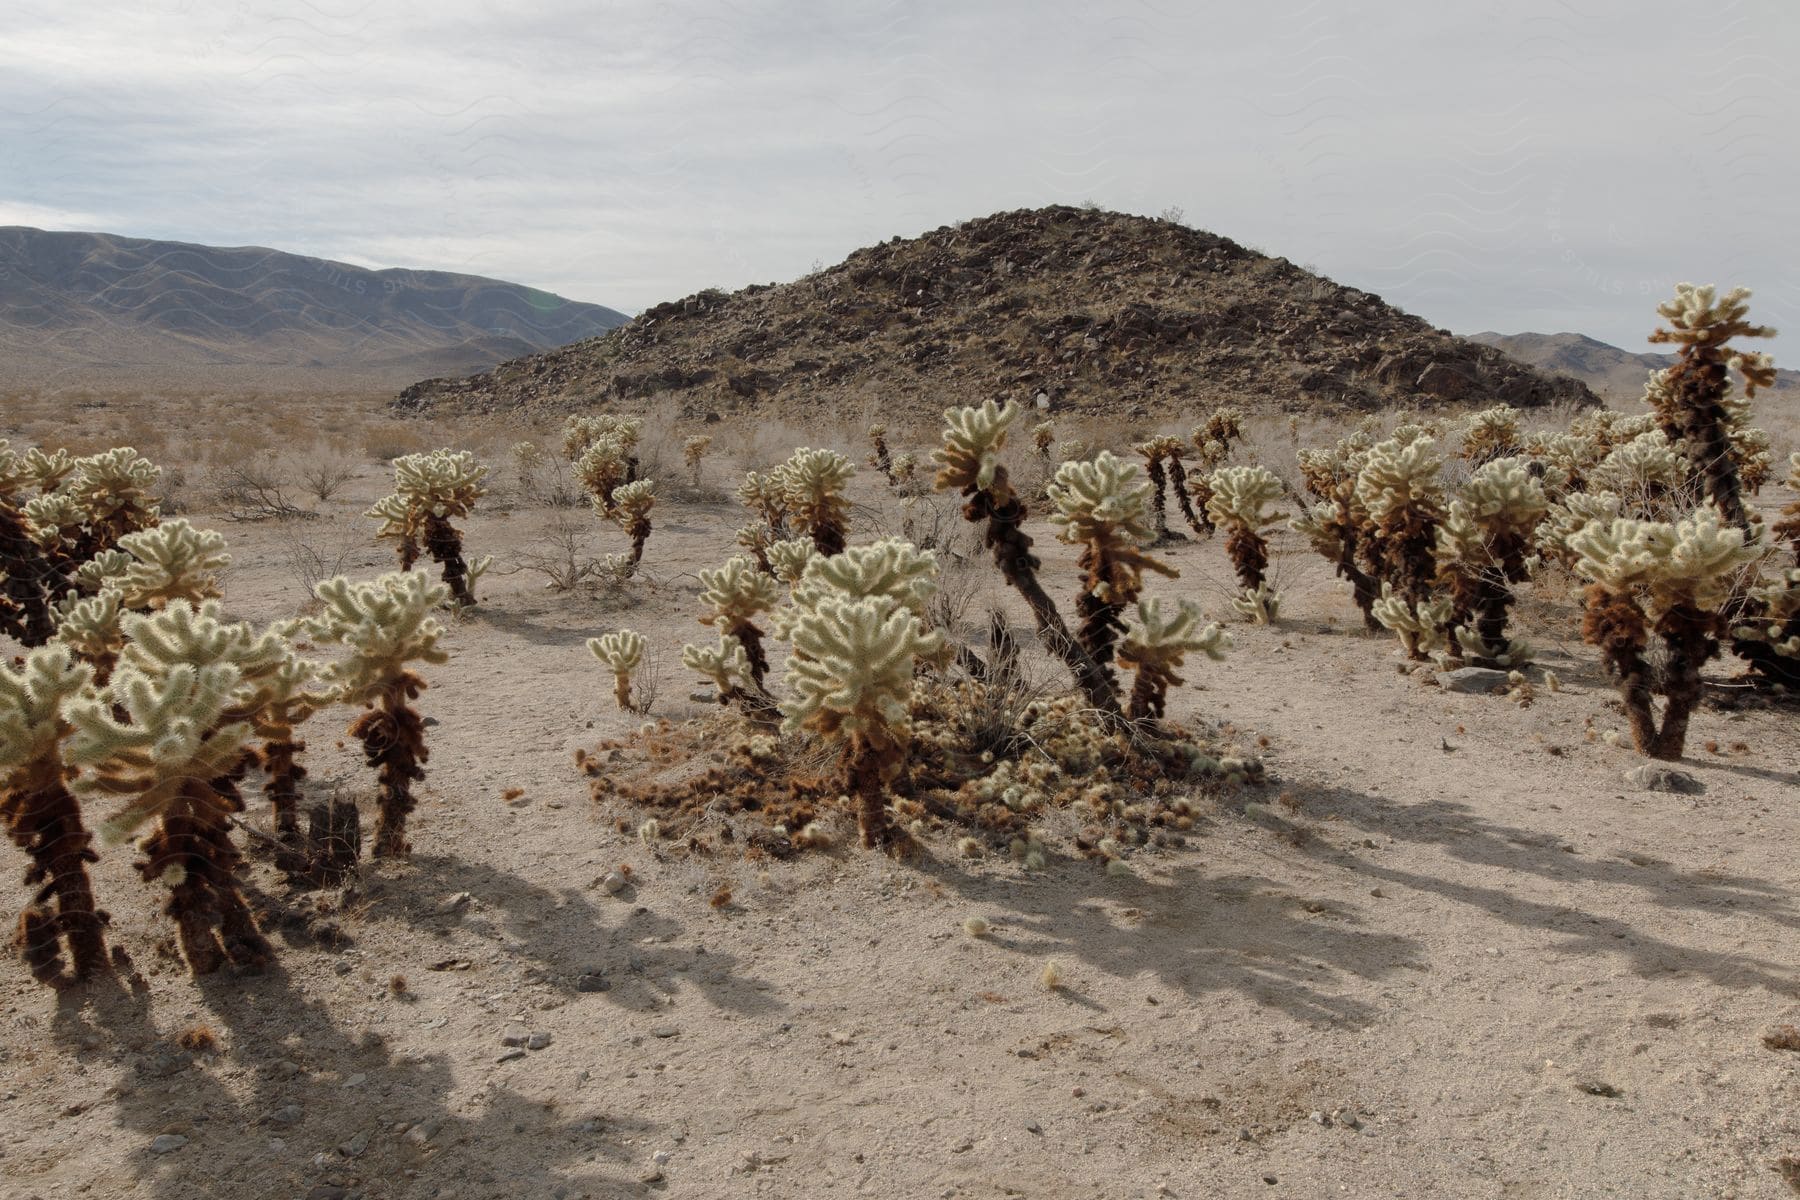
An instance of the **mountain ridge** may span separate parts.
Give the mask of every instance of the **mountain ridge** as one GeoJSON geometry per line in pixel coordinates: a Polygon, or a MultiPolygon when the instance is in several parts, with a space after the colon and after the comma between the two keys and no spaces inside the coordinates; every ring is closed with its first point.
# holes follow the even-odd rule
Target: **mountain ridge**
{"type": "Polygon", "coordinates": [[[1494,349],[1461,339],[1358,289],[1346,287],[1222,237],[1160,219],[1054,206],[1000,213],[857,249],[840,263],[785,284],[753,284],[732,293],[713,288],[648,309],[625,325],[586,341],[511,361],[475,377],[424,379],[392,401],[401,413],[567,411],[597,405],[636,411],[666,403],[690,419],[732,412],[807,416],[878,404],[887,420],[934,422],[947,404],[1043,396],[1052,409],[1130,420],[1182,415],[1219,402],[1294,412],[1599,402],[1582,383],[1550,378],[1494,349]]]}
{"type": "Polygon", "coordinates": [[[626,322],[626,314],[485,276],[404,268],[371,268],[259,246],[222,247],[104,233],[46,231],[24,226],[0,226],[0,369],[16,382],[75,382],[109,375],[250,372],[298,383],[319,372],[397,385],[424,369],[474,369],[586,337],[626,322]]]}
{"type": "MultiPolygon", "coordinates": [[[[1509,335],[1486,331],[1469,335],[1470,340],[1502,350],[1522,362],[1581,381],[1605,399],[1627,406],[1641,400],[1646,378],[1651,371],[1663,369],[1675,363],[1674,354],[1630,351],[1580,333],[1566,332],[1548,334],[1529,332],[1509,335]]],[[[1770,396],[1800,396],[1800,372],[1782,369],[1777,372],[1776,385],[1767,391],[1770,396]]]]}

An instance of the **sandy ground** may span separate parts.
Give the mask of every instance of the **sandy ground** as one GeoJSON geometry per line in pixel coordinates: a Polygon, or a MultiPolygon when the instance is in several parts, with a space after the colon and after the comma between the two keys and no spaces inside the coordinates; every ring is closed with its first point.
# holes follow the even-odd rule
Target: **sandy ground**
{"type": "MultiPolygon", "coordinates": [[[[1215,805],[1186,850],[1137,852],[1129,879],[1060,853],[1038,874],[934,844],[912,864],[845,849],[775,864],[661,857],[591,804],[571,752],[633,728],[582,640],[622,624],[644,631],[663,670],[657,717],[701,716],[677,651],[708,632],[693,622],[694,571],[724,558],[741,513],[726,502],[660,506],[637,604],[623,611],[547,592],[530,573],[488,576],[480,613],[454,623],[419,708],[436,722],[409,863],[369,865],[351,894],[291,892],[265,862],[252,871],[281,953],[277,971],[196,981],[156,944],[171,932],[123,847],[107,851],[96,882],[148,991],[100,983],[60,999],[0,961],[0,1193],[7,1197],[565,1198],[630,1196],[1139,1197],[1771,1197],[1789,1194],[1774,1165],[1800,1149],[1800,1057],[1764,1048],[1762,1032],[1800,1017],[1795,947],[1800,738],[1792,710],[1700,713],[1682,765],[1706,786],[1698,796],[1643,792],[1622,781],[1635,756],[1588,734],[1624,725],[1567,608],[1533,604],[1545,664],[1564,682],[1526,709],[1502,697],[1453,695],[1398,669],[1392,639],[1366,635],[1325,565],[1285,542],[1283,620],[1274,628],[1239,627],[1227,662],[1195,665],[1171,715],[1225,721],[1238,739],[1268,738],[1269,785],[1215,805]],[[1307,830],[1299,843],[1240,811],[1247,799],[1273,805],[1307,830]],[[616,897],[594,885],[623,861],[637,883],[616,897]],[[549,1044],[517,1053],[502,1043],[512,1026],[549,1044]],[[961,930],[973,913],[993,923],[983,940],[961,930]],[[212,1051],[181,1048],[199,1029],[217,1041],[212,1051]],[[1049,959],[1066,978],[1058,991],[1039,980],[1049,959]]],[[[233,615],[262,621],[291,613],[304,596],[283,549],[293,538],[351,550],[344,566],[365,576],[390,565],[359,513],[385,482],[372,465],[313,522],[224,526],[237,557],[226,591],[233,615]]],[[[335,711],[309,725],[314,789],[368,789],[335,711]]],[[[1171,549],[1185,588],[1224,616],[1229,569],[1216,542],[1171,549]]],[[[556,515],[526,507],[473,520],[467,543],[506,559],[556,515]]],[[[1071,595],[1069,556],[1051,545],[1051,591],[1071,595]]],[[[976,617],[999,577],[979,563],[976,617]]],[[[596,548],[619,549],[617,531],[596,530],[596,548]]]]}

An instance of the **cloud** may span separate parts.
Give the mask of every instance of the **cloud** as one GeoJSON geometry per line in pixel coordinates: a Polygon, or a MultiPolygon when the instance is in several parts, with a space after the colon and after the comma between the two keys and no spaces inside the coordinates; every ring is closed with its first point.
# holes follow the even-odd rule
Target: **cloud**
{"type": "Polygon", "coordinates": [[[1800,90],[1782,66],[1800,50],[1800,10],[1729,8],[1701,24],[1676,3],[1535,2],[1446,12],[1418,1],[1347,7],[1316,0],[1264,0],[1254,5],[1042,3],[560,3],[393,2],[54,4],[26,0],[0,44],[0,213],[51,213],[55,224],[220,244],[260,244],[369,263],[476,271],[631,310],[702,288],[790,278],[875,241],[1006,208],[1086,201],[1143,213],[1180,205],[1190,222],[1309,265],[1458,330],[1572,328],[1635,346],[1652,324],[1652,304],[1678,277],[1756,286],[1759,315],[1779,326],[1800,311],[1800,256],[1786,211],[1800,172],[1782,151],[1800,116],[1800,90]]]}

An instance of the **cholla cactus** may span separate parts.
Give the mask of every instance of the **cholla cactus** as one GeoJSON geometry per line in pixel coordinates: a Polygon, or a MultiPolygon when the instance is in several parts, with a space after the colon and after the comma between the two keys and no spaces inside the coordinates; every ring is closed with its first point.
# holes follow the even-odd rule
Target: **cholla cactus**
{"type": "Polygon", "coordinates": [[[124,643],[121,621],[124,614],[121,593],[109,589],[85,598],[70,598],[59,607],[56,639],[82,661],[92,667],[97,685],[106,683],[124,643]]]}
{"type": "Polygon", "coordinates": [[[686,438],[683,444],[683,457],[690,474],[691,485],[697,489],[701,486],[701,469],[702,461],[710,449],[713,439],[710,435],[697,435],[686,438]]]}
{"type": "Polygon", "coordinates": [[[644,712],[634,701],[632,695],[632,674],[642,663],[646,642],[643,635],[631,630],[620,630],[594,638],[587,639],[586,645],[590,652],[613,672],[615,683],[615,697],[621,710],[632,712],[644,712]]]}
{"type": "Polygon", "coordinates": [[[738,500],[760,517],[768,529],[771,539],[781,537],[785,532],[788,513],[788,498],[776,472],[761,473],[749,471],[735,492],[738,500]]]}
{"type": "Polygon", "coordinates": [[[291,842],[299,838],[298,811],[302,781],[308,773],[297,758],[307,745],[298,735],[299,727],[333,700],[329,694],[314,688],[320,674],[320,665],[300,657],[289,640],[298,623],[286,622],[272,628],[283,646],[282,660],[255,680],[257,704],[251,720],[254,734],[261,741],[254,754],[265,775],[265,791],[272,805],[278,837],[291,842]]]}
{"type": "Polygon", "coordinates": [[[1736,422],[1729,406],[1728,368],[1737,371],[1744,380],[1746,397],[1775,382],[1774,366],[1765,354],[1740,354],[1729,344],[1734,337],[1773,337],[1775,330],[1747,322],[1749,290],[1738,287],[1718,297],[1715,287],[1678,283],[1675,298],[1658,306],[1658,312],[1669,324],[1652,332],[1651,342],[1679,345],[1677,363],[1653,381],[1645,396],[1670,443],[1679,445],[1703,484],[1705,493],[1727,523],[1748,530],[1750,518],[1743,504],[1731,434],[1736,422]]]}
{"type": "Polygon", "coordinates": [[[729,704],[733,699],[744,700],[753,694],[740,685],[748,684],[760,694],[762,686],[753,679],[751,663],[741,642],[733,636],[722,633],[715,648],[689,644],[683,647],[682,660],[684,666],[699,673],[715,685],[720,704],[729,704]]]}
{"type": "Polygon", "coordinates": [[[1785,484],[1797,497],[1781,510],[1781,519],[1774,524],[1771,530],[1773,538],[1788,540],[1796,562],[1800,565],[1800,452],[1795,452],[1788,459],[1789,472],[1785,484]]]}
{"type": "Polygon", "coordinates": [[[63,714],[64,706],[83,696],[92,681],[92,669],[73,659],[65,646],[53,644],[34,649],[18,667],[0,660],[0,816],[14,842],[32,858],[24,881],[36,890],[19,923],[18,941],[34,977],[55,987],[75,982],[106,967],[103,930],[108,918],[96,908],[86,864],[97,860],[77,802],[66,786],[72,771],[65,761],[65,743],[72,729],[63,714]]]}
{"type": "Polygon", "coordinates": [[[1464,430],[1458,456],[1469,461],[1478,467],[1494,460],[1517,456],[1523,449],[1520,438],[1520,413],[1510,406],[1503,404],[1471,414],[1464,430]]]}
{"type": "Polygon", "coordinates": [[[625,443],[616,435],[600,436],[586,447],[573,466],[576,478],[590,496],[596,513],[609,518],[615,514],[617,491],[635,477],[635,459],[631,457],[625,443]]]}
{"type": "Polygon", "coordinates": [[[1624,505],[1622,498],[1611,492],[1571,492],[1558,503],[1550,506],[1535,532],[1534,545],[1538,555],[1573,571],[1577,557],[1569,545],[1569,538],[1594,521],[1609,522],[1623,515],[1624,505]]]}
{"type": "Polygon", "coordinates": [[[901,454],[894,459],[893,468],[893,475],[896,486],[906,490],[914,481],[919,463],[917,455],[909,451],[901,454]]]}
{"type": "Polygon", "coordinates": [[[160,519],[160,506],[153,495],[162,470],[131,447],[120,447],[76,460],[74,468],[56,491],[67,498],[82,514],[83,536],[74,557],[84,560],[105,549],[115,546],[122,536],[156,525],[160,519]]]}
{"type": "MultiPolygon", "coordinates": [[[[1152,525],[1156,544],[1170,539],[1166,513],[1166,493],[1170,475],[1164,468],[1164,461],[1179,455],[1184,447],[1181,439],[1169,436],[1155,438],[1135,446],[1134,450],[1144,459],[1146,476],[1151,486],[1152,525]]],[[[1178,483],[1184,506],[1191,508],[1191,503],[1178,483]]]]}
{"type": "Polygon", "coordinates": [[[1395,593],[1391,584],[1383,580],[1380,595],[1372,604],[1372,614],[1378,623],[1396,634],[1409,657],[1417,661],[1424,661],[1434,653],[1448,648],[1449,628],[1454,623],[1455,605],[1449,596],[1428,596],[1421,600],[1413,601],[1395,593]]]}
{"type": "Polygon", "coordinates": [[[397,491],[379,502],[366,514],[383,522],[378,537],[398,539],[403,570],[409,570],[421,548],[442,566],[442,577],[459,608],[475,605],[474,583],[492,562],[486,557],[471,565],[463,559],[461,535],[450,520],[468,516],[485,489],[482,483],[488,468],[477,464],[471,452],[444,449],[427,453],[402,456],[394,460],[397,491]]]}
{"type": "Polygon", "coordinates": [[[885,801],[886,789],[904,767],[910,734],[909,703],[916,661],[939,651],[943,640],[907,608],[884,597],[853,598],[837,594],[820,595],[795,623],[786,680],[789,696],[781,707],[788,733],[804,728],[841,743],[846,787],[859,800],[859,823],[865,847],[893,845],[885,801]]]}
{"type": "Polygon", "coordinates": [[[629,561],[633,569],[639,564],[652,526],[649,514],[655,503],[655,481],[641,479],[620,487],[613,494],[615,519],[630,538],[632,545],[629,561]]]}
{"type": "Polygon", "coordinates": [[[159,826],[142,844],[146,857],[137,867],[147,880],[162,880],[171,890],[166,912],[175,920],[183,951],[195,974],[207,974],[227,962],[259,968],[271,953],[242,897],[237,876],[242,859],[230,838],[231,817],[244,807],[236,782],[250,754],[255,715],[264,702],[263,682],[292,652],[279,636],[222,620],[217,600],[197,606],[177,599],[157,613],[123,617],[126,646],[104,692],[68,702],[64,710],[74,730],[67,753],[71,763],[87,769],[77,786],[90,798],[125,798],[125,804],[102,826],[103,833],[121,838],[153,818],[159,826]]]}
{"type": "Polygon", "coordinates": [[[1371,527],[1368,516],[1357,497],[1357,480],[1371,444],[1366,435],[1353,433],[1326,450],[1299,450],[1298,459],[1306,490],[1323,503],[1309,507],[1290,524],[1307,538],[1317,552],[1333,563],[1337,574],[1352,585],[1354,600],[1362,614],[1366,629],[1373,631],[1381,627],[1373,614],[1373,606],[1380,594],[1378,582],[1364,565],[1370,554],[1371,527]]]}
{"type": "Polygon", "coordinates": [[[848,528],[848,502],[843,492],[856,469],[845,456],[826,450],[800,448],[772,473],[783,494],[788,514],[800,530],[810,536],[820,554],[829,555],[839,553],[844,549],[848,528]]]}
{"type": "Polygon", "coordinates": [[[589,448],[601,439],[610,438],[616,441],[620,453],[627,462],[631,478],[635,476],[636,461],[633,456],[641,434],[643,420],[638,418],[626,418],[611,414],[597,414],[591,415],[571,414],[565,422],[563,442],[564,456],[572,462],[580,460],[589,448]]]}
{"type": "Polygon", "coordinates": [[[380,813],[374,852],[377,856],[402,856],[407,853],[406,820],[415,803],[410,784],[425,777],[422,765],[430,757],[423,738],[423,720],[410,704],[427,685],[411,667],[412,663],[442,664],[449,657],[437,644],[443,628],[430,613],[446,596],[447,589],[414,574],[390,573],[372,582],[355,583],[341,576],[321,583],[314,590],[325,609],[301,625],[318,643],[343,645],[346,656],[324,667],[320,676],[339,702],[365,707],[347,731],[363,743],[367,764],[376,768],[381,788],[380,813]]]}
{"type": "Polygon", "coordinates": [[[868,432],[872,448],[866,464],[879,470],[890,485],[895,485],[899,482],[895,472],[892,456],[886,440],[887,426],[881,422],[869,425],[868,432]]]}
{"type": "Polygon", "coordinates": [[[1617,677],[1638,752],[1671,760],[1682,755],[1689,717],[1700,696],[1700,670],[1719,651],[1718,637],[1725,632],[1726,616],[1719,611],[1728,594],[1734,572],[1760,555],[1761,545],[1747,541],[1743,529],[1721,525],[1719,513],[1706,507],[1674,524],[1624,519],[1592,523],[1568,539],[1578,573],[1592,581],[1587,590],[1583,637],[1601,650],[1604,663],[1617,677]],[[1653,627],[1667,649],[1667,664],[1660,687],[1668,702],[1658,729],[1651,698],[1657,687],[1643,652],[1653,627]]]}
{"type": "Polygon", "coordinates": [[[1550,507],[1542,488],[1522,458],[1493,459],[1479,469],[1452,502],[1438,530],[1436,555],[1442,577],[1447,575],[1456,609],[1455,637],[1462,654],[1483,667],[1510,668],[1528,661],[1529,649],[1523,642],[1506,638],[1507,615],[1514,600],[1512,586],[1528,579],[1533,535],[1550,507]]]}
{"type": "Polygon", "coordinates": [[[1421,659],[1438,638],[1420,630],[1432,610],[1432,585],[1436,575],[1435,550],[1438,525],[1445,513],[1445,499],[1439,476],[1441,461],[1435,454],[1435,441],[1428,434],[1408,432],[1406,438],[1394,438],[1371,447],[1361,464],[1356,483],[1356,501],[1368,515],[1369,557],[1383,583],[1382,599],[1370,608],[1378,621],[1399,633],[1412,658],[1421,659]]]}
{"type": "Polygon", "coordinates": [[[28,455],[15,454],[6,440],[0,438],[0,634],[9,634],[28,646],[42,645],[53,636],[55,623],[51,601],[58,574],[57,566],[37,539],[35,523],[27,518],[25,489],[37,486],[38,474],[31,466],[28,455]]]}
{"type": "Polygon", "coordinates": [[[820,555],[808,539],[790,538],[768,544],[766,548],[766,558],[773,576],[791,588],[799,583],[808,565],[820,555]]]}
{"type": "Polygon", "coordinates": [[[185,519],[177,518],[121,538],[116,552],[88,564],[97,568],[84,578],[77,572],[77,583],[119,590],[122,608],[133,610],[161,609],[176,599],[197,602],[221,595],[218,575],[232,562],[223,534],[194,527],[185,519]]]}
{"type": "Polygon", "coordinates": [[[891,537],[868,545],[847,548],[841,555],[811,558],[793,593],[794,604],[804,612],[830,594],[857,599],[873,597],[888,599],[924,619],[930,602],[939,589],[938,566],[934,552],[918,550],[912,543],[891,537]]]}
{"type": "Polygon", "coordinates": [[[1279,597],[1266,584],[1268,548],[1262,531],[1287,515],[1269,511],[1269,507],[1281,499],[1284,489],[1280,479],[1263,466],[1236,466],[1222,468],[1212,474],[1207,512],[1211,522],[1228,530],[1226,550],[1234,565],[1242,591],[1232,605],[1238,613],[1257,624],[1267,624],[1277,616],[1279,597]]]}
{"type": "Polygon", "coordinates": [[[1119,614],[1136,600],[1142,588],[1143,571],[1150,570],[1174,579],[1180,572],[1142,552],[1153,535],[1145,520],[1150,487],[1135,465],[1103,451],[1092,463],[1063,463],[1048,491],[1055,510],[1048,519],[1058,527],[1058,540],[1083,547],[1079,562],[1085,573],[1085,588],[1076,606],[1084,619],[1078,635],[1081,645],[1103,670],[1111,660],[1115,641],[1125,628],[1119,614]]]}
{"type": "Polygon", "coordinates": [[[1129,629],[1119,652],[1119,662],[1137,672],[1128,714],[1135,720],[1160,719],[1164,714],[1168,689],[1184,682],[1177,674],[1188,654],[1199,653],[1217,661],[1230,641],[1218,623],[1204,624],[1199,605],[1182,598],[1171,613],[1155,598],[1137,602],[1138,624],[1129,629]]]}
{"type": "MultiPolygon", "coordinates": [[[[778,580],[758,570],[750,559],[737,555],[715,570],[702,570],[699,575],[702,588],[701,601],[705,609],[699,619],[701,623],[717,627],[722,637],[733,639],[746,657],[746,673],[756,691],[764,691],[768,663],[763,644],[763,632],[756,623],[756,617],[773,609],[781,597],[778,580]]],[[[790,543],[777,543],[777,549],[790,543]]],[[[804,544],[810,554],[811,544],[804,544]]]]}
{"type": "Polygon", "coordinates": [[[958,490],[966,499],[962,515],[972,523],[986,522],[983,538],[1004,578],[1026,600],[1045,646],[1065,662],[1089,702],[1103,713],[1118,714],[1121,710],[1116,681],[1071,632],[1036,576],[1041,563],[1032,552],[1032,539],[1022,530],[1027,513],[998,458],[1008,430],[1024,410],[1010,400],[1003,409],[989,399],[982,406],[946,409],[942,446],[932,454],[940,466],[934,485],[939,490],[958,490]]]}
{"type": "Polygon", "coordinates": [[[1230,453],[1233,444],[1242,438],[1242,414],[1235,408],[1223,406],[1216,409],[1202,425],[1198,426],[1189,434],[1204,467],[1215,468],[1222,465],[1230,453]]]}
{"type": "MultiPolygon", "coordinates": [[[[1732,610],[1734,651],[1749,663],[1755,679],[1800,693],[1800,497],[1786,505],[1770,531],[1772,538],[1788,543],[1794,565],[1750,590],[1732,610]]],[[[1786,486],[1800,494],[1800,452],[1790,456],[1786,486]]]]}
{"type": "Polygon", "coordinates": [[[1650,430],[1629,441],[1614,446],[1588,474],[1589,486],[1632,498],[1634,508],[1644,515],[1650,515],[1684,484],[1687,478],[1680,459],[1661,430],[1650,430]]]}

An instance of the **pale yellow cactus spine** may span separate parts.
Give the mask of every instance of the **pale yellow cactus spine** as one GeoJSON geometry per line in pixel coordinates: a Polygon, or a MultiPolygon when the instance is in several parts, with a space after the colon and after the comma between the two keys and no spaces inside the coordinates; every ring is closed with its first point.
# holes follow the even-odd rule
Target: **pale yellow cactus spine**
{"type": "Polygon", "coordinates": [[[642,634],[628,629],[620,630],[587,640],[586,645],[590,652],[613,672],[615,683],[615,696],[620,710],[635,712],[642,711],[632,699],[632,675],[642,663],[647,641],[642,634]]]}

